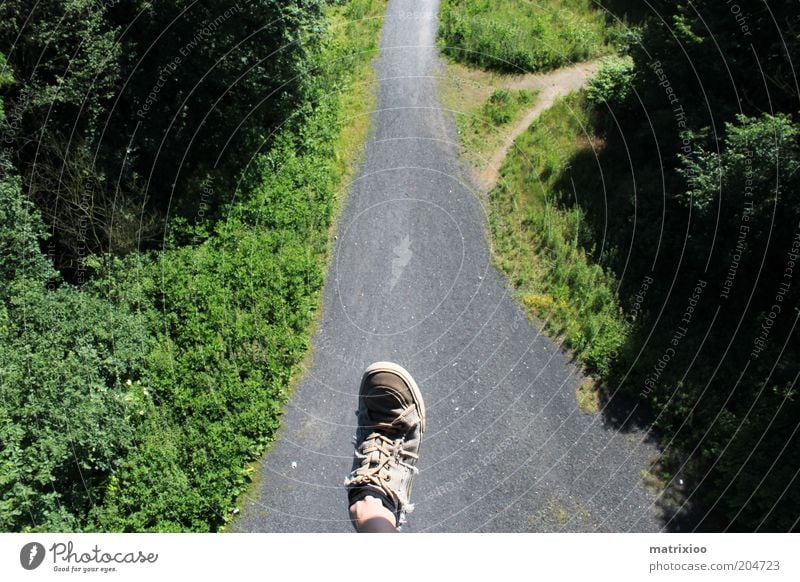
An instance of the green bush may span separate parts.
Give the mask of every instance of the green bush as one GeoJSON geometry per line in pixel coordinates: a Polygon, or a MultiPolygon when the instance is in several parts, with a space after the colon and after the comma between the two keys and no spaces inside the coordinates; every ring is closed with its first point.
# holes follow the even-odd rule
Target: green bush
{"type": "Polygon", "coordinates": [[[213,0],[191,4],[175,0],[112,2],[85,0],[29,2],[25,0],[7,0],[0,3],[0,51],[8,56],[7,68],[22,82],[3,89],[6,108],[14,113],[14,122],[0,128],[5,146],[10,148],[26,193],[42,212],[55,245],[54,262],[65,278],[80,283],[78,262],[88,253],[122,255],[139,248],[158,248],[165,215],[178,213],[193,221],[203,203],[206,216],[218,218],[223,194],[238,186],[238,173],[250,161],[252,152],[268,146],[269,137],[311,97],[320,44],[328,34],[323,0],[252,0],[242,3],[213,0]],[[218,180],[214,195],[199,200],[194,195],[205,177],[213,172],[218,180]],[[77,222],[86,222],[87,228],[76,228],[77,222]]]}
{"type": "MultiPolygon", "coordinates": [[[[688,134],[698,145],[691,154],[681,154],[678,171],[687,181],[687,190],[676,193],[676,198],[702,215],[708,215],[718,204],[721,192],[750,192],[752,206],[750,221],[756,224],[765,224],[771,218],[776,198],[800,206],[797,187],[800,180],[800,125],[794,123],[787,114],[772,115],[765,113],[758,117],[735,115],[735,122],[725,122],[724,147],[721,152],[706,150],[702,145],[702,135],[688,134]],[[761,172],[759,168],[775,168],[774,172],[761,172]],[[753,197],[754,192],[770,193],[766,196],[753,197]]],[[[785,220],[774,226],[791,231],[794,225],[785,220]]],[[[732,219],[736,220],[739,216],[733,215],[732,219]]]]}
{"type": "Polygon", "coordinates": [[[481,107],[478,111],[478,115],[476,120],[479,125],[484,124],[488,121],[492,126],[499,126],[507,124],[518,114],[520,110],[531,102],[533,96],[532,92],[527,90],[511,91],[507,89],[499,89],[494,91],[490,97],[481,107]]]}
{"type": "Polygon", "coordinates": [[[12,282],[9,302],[0,309],[0,439],[3,444],[0,454],[0,530],[70,531],[84,529],[86,517],[93,507],[104,504],[107,479],[117,470],[135,441],[141,415],[146,414],[147,398],[142,378],[149,347],[150,320],[147,315],[133,310],[122,302],[113,302],[66,286],[50,292],[40,283],[23,277],[12,282]]]}
{"type": "Polygon", "coordinates": [[[4,156],[0,153],[0,217],[0,301],[8,299],[10,291],[8,285],[18,277],[25,277],[35,282],[42,284],[55,275],[51,265],[40,251],[39,242],[44,236],[45,232],[44,226],[35,208],[24,196],[21,190],[22,184],[20,178],[13,174],[13,169],[4,156]]]}
{"type": "Polygon", "coordinates": [[[232,498],[246,485],[246,464],[257,456],[276,431],[281,408],[287,394],[290,375],[307,346],[307,332],[321,282],[320,257],[308,252],[306,241],[293,231],[262,229],[231,219],[208,241],[199,246],[166,251],[151,267],[160,325],[146,363],[150,395],[157,406],[138,443],[136,452],[123,462],[105,506],[95,514],[100,529],[172,531],[176,530],[209,531],[223,525],[230,516],[232,498]],[[157,454],[160,441],[167,445],[167,457],[157,454]],[[154,478],[166,472],[171,479],[154,478]],[[180,503],[164,503],[173,498],[181,499],[180,503]]]}
{"type": "Polygon", "coordinates": [[[55,286],[55,271],[38,247],[44,228],[36,212],[22,196],[19,179],[6,173],[0,184],[0,394],[0,531],[68,531],[84,529],[88,512],[105,501],[106,483],[133,446],[148,403],[143,377],[149,349],[154,314],[137,286],[121,281],[112,286],[97,281],[81,291],[67,285],[55,286]]]}
{"type": "Polygon", "coordinates": [[[485,105],[484,103],[483,111],[491,123],[496,126],[502,125],[509,122],[512,117],[512,113],[509,109],[511,95],[509,90],[505,89],[500,89],[494,91],[485,105]]]}
{"type": "Polygon", "coordinates": [[[633,94],[633,59],[629,56],[618,57],[613,56],[604,58],[597,73],[591,78],[586,89],[587,99],[596,104],[606,104],[610,109],[615,109],[626,104],[633,94]]]}

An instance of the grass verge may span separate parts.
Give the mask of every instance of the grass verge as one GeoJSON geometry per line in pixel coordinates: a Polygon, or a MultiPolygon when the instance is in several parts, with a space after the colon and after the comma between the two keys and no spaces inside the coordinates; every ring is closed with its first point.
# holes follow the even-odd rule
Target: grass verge
{"type": "Polygon", "coordinates": [[[584,243],[592,237],[581,208],[572,202],[576,194],[568,189],[571,183],[562,177],[568,161],[583,150],[602,147],[602,143],[587,139],[585,131],[592,126],[591,108],[583,93],[575,93],[559,101],[542,115],[519,139],[505,161],[498,184],[490,193],[490,226],[497,265],[508,277],[528,312],[541,322],[551,334],[559,336],[592,373],[602,375],[606,373],[629,332],[616,293],[617,283],[613,275],[594,262],[584,243]]]}
{"type": "MultiPolygon", "coordinates": [[[[376,85],[378,76],[371,62],[377,51],[377,41],[383,21],[387,0],[361,0],[350,3],[347,10],[337,11],[331,15],[331,24],[341,45],[340,54],[335,59],[352,64],[348,67],[344,90],[336,97],[339,116],[338,135],[334,140],[332,150],[335,204],[333,210],[333,218],[328,229],[327,240],[329,250],[336,232],[336,219],[343,208],[347,193],[363,156],[363,146],[371,129],[371,115],[377,101],[376,85]]],[[[240,495],[233,510],[234,515],[250,499],[255,499],[263,484],[260,475],[261,458],[248,464],[246,469],[249,485],[240,495]]],[[[292,387],[311,363],[312,351],[308,348],[302,361],[295,367],[290,382],[292,387]]],[[[311,325],[309,338],[319,323],[318,316],[311,325]]],[[[326,263],[331,259],[328,252],[326,263]]]]}
{"type": "Polygon", "coordinates": [[[586,379],[580,384],[576,390],[576,399],[579,408],[582,412],[592,414],[599,412],[601,405],[600,394],[595,382],[591,379],[586,379]]]}
{"type": "Polygon", "coordinates": [[[527,108],[531,106],[535,99],[535,92],[526,89],[516,90],[501,88],[493,91],[487,100],[477,107],[475,111],[468,115],[462,115],[457,118],[457,125],[461,139],[461,146],[474,157],[485,158],[502,144],[505,130],[510,127],[521,118],[527,108]]]}
{"type": "Polygon", "coordinates": [[[538,90],[511,87],[525,80],[524,76],[474,69],[458,63],[451,59],[446,60],[446,73],[439,84],[441,100],[445,108],[453,112],[459,136],[462,156],[475,171],[485,166],[492,153],[501,147],[507,135],[535,103],[538,90]]]}

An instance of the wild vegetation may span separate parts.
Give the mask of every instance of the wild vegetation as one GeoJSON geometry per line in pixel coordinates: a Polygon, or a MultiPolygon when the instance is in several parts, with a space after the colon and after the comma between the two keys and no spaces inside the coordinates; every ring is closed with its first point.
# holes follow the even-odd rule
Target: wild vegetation
{"type": "Polygon", "coordinates": [[[439,37],[443,52],[457,61],[499,71],[521,73],[547,70],[607,53],[617,36],[618,27],[607,25],[602,13],[592,9],[592,0],[553,0],[546,2],[503,0],[443,0],[440,7],[439,37]]]}
{"type": "Polygon", "coordinates": [[[3,3],[0,32],[4,151],[0,187],[0,529],[6,531],[215,531],[231,519],[236,497],[249,483],[247,464],[261,455],[275,433],[291,379],[306,350],[322,284],[332,223],[350,159],[366,127],[346,123],[346,116],[368,107],[368,94],[354,82],[367,74],[385,4],[380,0],[264,2],[212,3],[182,13],[178,3],[39,3],[33,11],[17,2],[3,3]]]}
{"type": "MultiPolygon", "coordinates": [[[[498,265],[508,273],[524,304],[567,342],[590,372],[601,379],[605,398],[627,396],[648,413],[664,451],[657,469],[660,482],[670,489],[680,480],[681,527],[741,531],[785,531],[798,529],[800,486],[793,451],[797,449],[800,406],[797,395],[800,286],[796,279],[800,235],[798,90],[791,65],[800,59],[800,16],[786,4],[742,1],[735,10],[715,2],[651,2],[649,8],[621,0],[601,2],[612,28],[626,21],[628,32],[616,34],[618,55],[607,58],[587,90],[564,99],[540,117],[512,148],[491,197],[491,226],[498,265]]],[[[500,44],[500,32],[465,30],[463,40],[443,29],[443,41],[465,51],[492,33],[500,44]]],[[[529,8],[519,4],[517,19],[522,22],[529,8]]],[[[475,63],[491,67],[491,53],[475,63]]]]}
{"type": "Polygon", "coordinates": [[[519,138],[504,165],[497,185],[490,193],[490,224],[499,265],[518,289],[522,303],[539,318],[553,335],[561,335],[566,343],[593,372],[602,375],[608,373],[612,362],[629,331],[616,294],[617,280],[614,273],[591,260],[594,234],[589,228],[585,210],[573,204],[574,191],[560,188],[566,166],[578,152],[592,148],[594,144],[581,138],[589,117],[583,96],[576,94],[560,101],[547,111],[519,138]]]}
{"type": "Polygon", "coordinates": [[[500,130],[518,119],[520,115],[534,100],[534,92],[529,90],[512,90],[501,88],[493,91],[486,101],[482,103],[469,113],[460,115],[456,118],[462,146],[468,151],[485,154],[495,147],[501,134],[500,130]]]}

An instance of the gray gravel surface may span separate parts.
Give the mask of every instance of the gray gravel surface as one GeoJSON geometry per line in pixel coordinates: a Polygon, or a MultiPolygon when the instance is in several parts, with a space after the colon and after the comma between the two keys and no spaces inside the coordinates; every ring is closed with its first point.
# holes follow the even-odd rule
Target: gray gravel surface
{"type": "Polygon", "coordinates": [[[418,381],[427,402],[428,423],[412,499],[416,506],[404,531],[466,532],[581,531],[659,531],[663,522],[639,475],[658,451],[641,429],[620,429],[603,414],[583,414],[576,405],[575,390],[582,377],[567,355],[529,323],[491,262],[487,239],[485,205],[458,162],[457,136],[451,113],[441,110],[436,82],[443,70],[435,45],[438,2],[431,0],[391,0],[385,20],[377,63],[379,100],[363,163],[342,214],[326,284],[321,322],[314,341],[312,366],[298,384],[287,407],[279,437],[262,464],[259,489],[241,509],[241,515],[231,530],[250,532],[350,532],[343,481],[351,466],[359,378],[365,367],[375,360],[394,360],[408,369],[418,381]]]}

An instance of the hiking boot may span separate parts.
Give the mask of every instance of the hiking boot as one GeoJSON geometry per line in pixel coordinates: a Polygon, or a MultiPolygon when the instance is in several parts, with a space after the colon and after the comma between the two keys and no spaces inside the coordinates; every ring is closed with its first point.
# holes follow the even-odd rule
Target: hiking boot
{"type": "Polygon", "coordinates": [[[376,362],[368,367],[362,378],[359,394],[358,429],[355,439],[356,447],[352,472],[345,481],[351,505],[369,492],[374,493],[395,516],[398,529],[406,520],[406,515],[414,509],[410,499],[413,477],[418,471],[416,465],[421,438],[425,430],[425,408],[419,388],[409,373],[399,365],[389,362],[376,362]]]}

